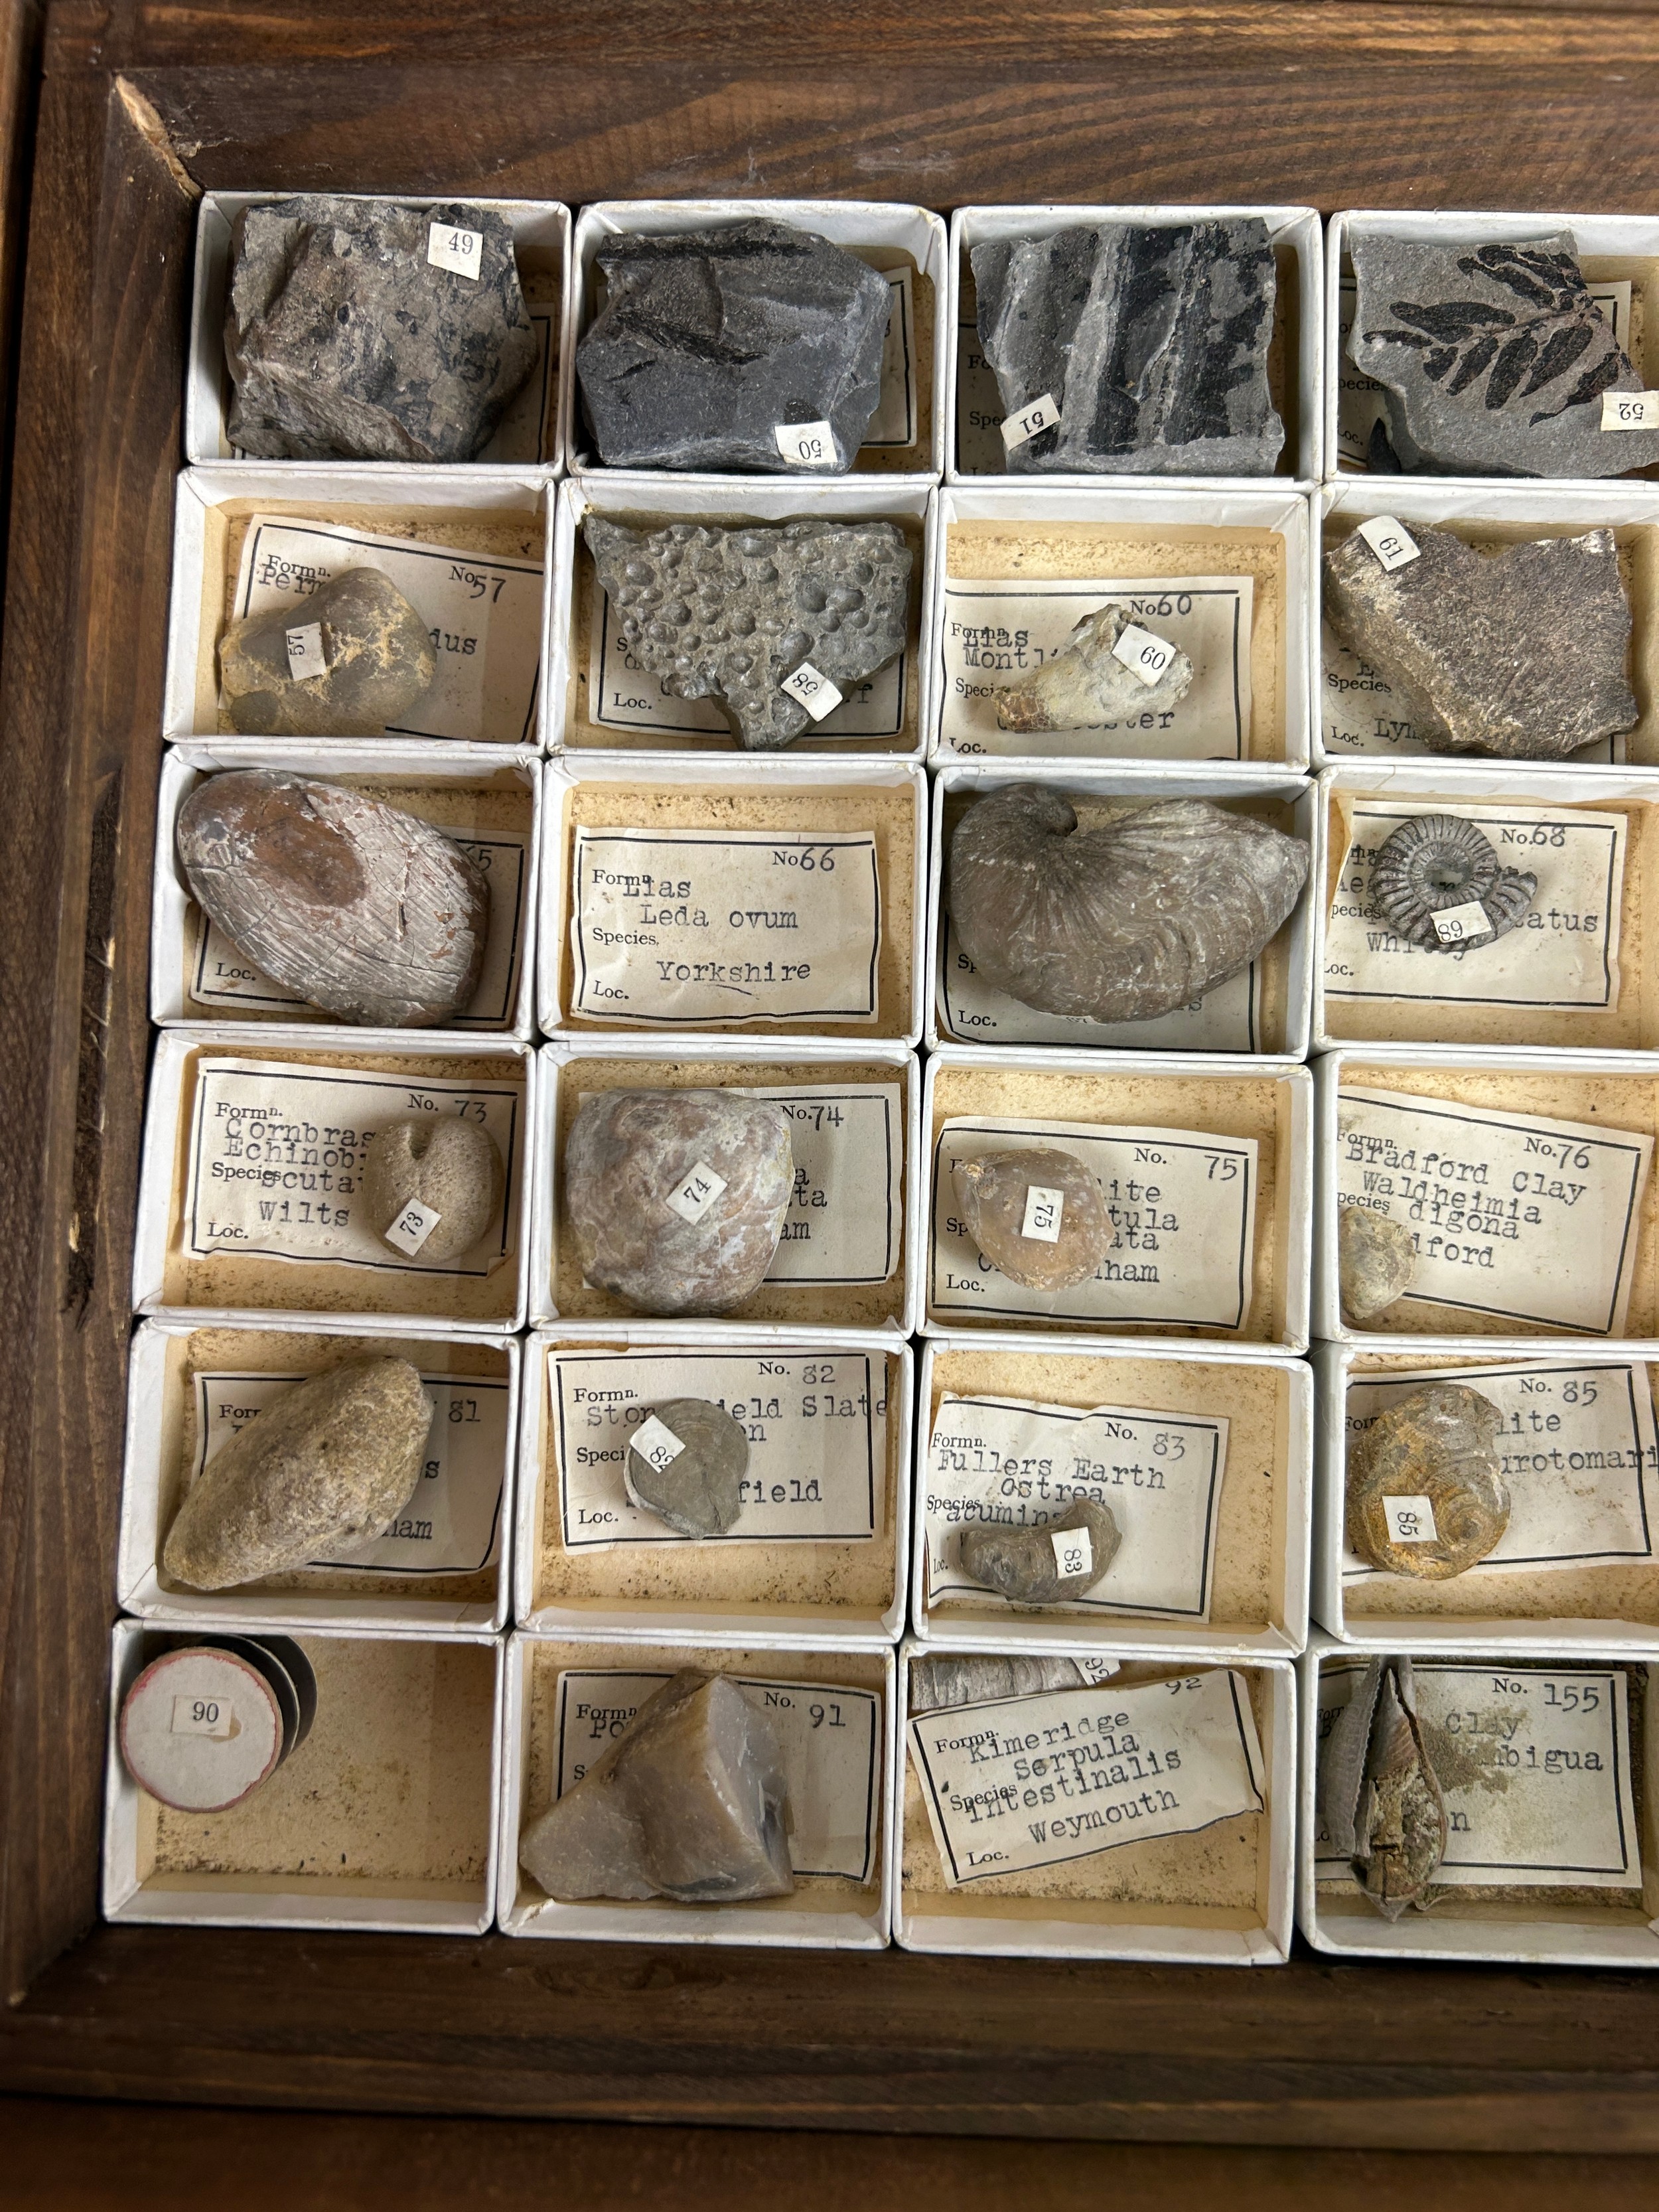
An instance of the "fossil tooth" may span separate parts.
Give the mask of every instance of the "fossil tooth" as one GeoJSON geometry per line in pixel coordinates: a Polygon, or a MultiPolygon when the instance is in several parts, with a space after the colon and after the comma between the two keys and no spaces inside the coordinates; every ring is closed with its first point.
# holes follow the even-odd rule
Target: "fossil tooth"
{"type": "Polygon", "coordinates": [[[1453,816],[1435,815],[1410,817],[1391,834],[1376,856],[1370,878],[1370,896],[1391,927],[1424,950],[1449,952],[1489,945],[1519,926],[1526,917],[1537,888],[1536,875],[1501,866],[1489,841],[1474,823],[1453,816]],[[1472,903],[1480,905],[1487,922],[1484,932],[1444,936],[1435,918],[1472,903]]]}
{"type": "Polygon", "coordinates": [[[1465,1571],[1491,1553],[1507,1528],[1511,1505],[1495,1446],[1504,1422],[1492,1401],[1466,1385],[1447,1382],[1425,1385],[1397,1401],[1352,1440],[1347,1457],[1346,1531],[1351,1547],[1372,1565],[1421,1580],[1448,1579],[1465,1571]]]}
{"type": "Polygon", "coordinates": [[[1064,647],[1021,684],[1000,692],[995,704],[1000,729],[1025,732],[1074,730],[1122,721],[1135,714],[1174,708],[1188,692],[1195,674],[1188,655],[1178,649],[1154,685],[1150,686],[1114,652],[1123,630],[1135,625],[1133,610],[1121,601],[1109,601],[1076,623],[1064,647]]]}
{"type": "Polygon", "coordinates": [[[1290,916],[1306,879],[1310,854],[1302,841],[1197,798],[1152,802],[1097,829],[1079,830],[1072,805],[1053,787],[1022,782],[981,798],[957,824],[949,856],[950,906],[961,946],[987,983],[1041,1011],[1109,1022],[1148,1019],[1193,1003],[1243,969],[1290,916]]]}

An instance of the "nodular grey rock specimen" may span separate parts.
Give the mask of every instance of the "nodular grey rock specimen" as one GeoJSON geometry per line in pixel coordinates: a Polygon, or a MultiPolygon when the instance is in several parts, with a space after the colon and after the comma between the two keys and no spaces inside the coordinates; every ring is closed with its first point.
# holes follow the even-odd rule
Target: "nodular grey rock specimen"
{"type": "Polygon", "coordinates": [[[1060,1602],[1082,1596],[1104,1577],[1121,1542],[1121,1534],[1113,1513],[1104,1504],[1085,1498],[1077,1500],[1062,1516],[1037,1528],[1016,1528],[993,1524],[972,1524],[963,1528],[959,1538],[959,1558],[964,1571],[1011,1601],[1032,1606],[1060,1602]],[[1074,1530],[1087,1532],[1089,1564],[1085,1571],[1070,1575],[1062,1574],[1052,1539],[1074,1530]]]}
{"type": "Polygon", "coordinates": [[[775,1737],[769,1722],[726,1676],[685,1669],[647,1699],[623,1735],[524,1832],[520,1863],[550,1896],[560,1899],[667,1897],[690,1903],[730,1903],[793,1893],[794,1885],[787,1838],[787,1785],[775,1737]]]}
{"type": "Polygon", "coordinates": [[[814,475],[851,467],[879,398],[880,369],[890,302],[887,282],[869,265],[818,234],[772,221],[750,220],[685,233],[616,234],[601,241],[595,256],[607,287],[605,301],[578,345],[575,364],[585,407],[602,460],[608,465],[814,475]],[[835,452],[816,465],[786,459],[775,437],[778,428],[828,422],[835,452]]]}
{"type": "Polygon", "coordinates": [[[413,1364],[399,1358],[353,1359],[301,1382],[276,1398],[210,1459],[193,1482],[167,1534],[161,1563],[167,1576],[200,1590],[226,1589],[306,1565],[325,1553],[362,1548],[383,1535],[407,1503],[421,1477],[434,1408],[413,1364]]]}
{"type": "Polygon", "coordinates": [[[1338,1244],[1340,1296],[1344,1315],[1352,1323],[1364,1323],[1397,1302],[1410,1287],[1416,1271],[1416,1243],[1411,1228],[1363,1205],[1344,1204],[1339,1206],[1338,1244]]]}
{"type": "Polygon", "coordinates": [[[1497,1445],[1504,1424],[1498,1408],[1480,1392],[1466,1385],[1448,1382],[1424,1385],[1395,1403],[1352,1438],[1347,1453],[1346,1529],[1349,1546],[1370,1565],[1418,1579],[1439,1581],[1456,1577],[1489,1554],[1505,1533],[1512,1507],[1497,1445]],[[1389,1527],[1387,1500],[1427,1498],[1433,1533],[1423,1540],[1402,1540],[1389,1527]]]}
{"type": "Polygon", "coordinates": [[[347,570],[297,604],[249,616],[228,627],[218,647],[225,709],[235,730],[246,734],[339,736],[380,735],[428,690],[435,672],[435,655],[425,623],[389,578],[372,568],[347,570]],[[307,676],[292,673],[287,641],[289,631],[317,624],[327,666],[321,673],[307,676]]]}
{"type": "Polygon", "coordinates": [[[722,1407],[703,1399],[679,1398],[650,1404],[642,1409],[641,1428],[649,1421],[659,1424],[681,1449],[661,1466],[642,1455],[637,1445],[639,1429],[632,1432],[624,1467],[624,1486],[634,1504],[657,1515],[678,1532],[697,1539],[725,1534],[736,1522],[743,1508],[742,1487],[750,1454],[744,1428],[722,1407]]]}
{"type": "Polygon", "coordinates": [[[748,526],[734,528],[680,522],[646,532],[589,514],[583,532],[629,652],[677,698],[714,697],[731,716],[744,750],[780,749],[814,726],[805,705],[778,686],[805,661],[841,689],[861,681],[896,659],[906,641],[912,555],[893,523],[800,520],[777,526],[748,526]]]}
{"type": "Polygon", "coordinates": [[[1339,1854],[1348,1857],[1357,1882],[1383,1917],[1395,1922],[1408,1907],[1428,1910],[1430,1886],[1444,1855],[1448,1826],[1443,1799],[1417,1716],[1411,1664],[1407,1659],[1378,1657],[1355,1680],[1349,1703],[1337,1710],[1318,1755],[1316,1781],[1317,1826],[1339,1854]]]}
{"type": "Polygon", "coordinates": [[[458,201],[419,209],[371,199],[309,195],[245,208],[234,222],[224,349],[235,390],[227,426],[231,444],[255,457],[464,463],[476,459],[537,362],[538,344],[520,286],[510,228],[500,215],[458,201]],[[433,228],[482,233],[476,277],[428,263],[428,242],[433,228]]]}
{"type": "Polygon", "coordinates": [[[912,1660],[908,1674],[908,1711],[915,1715],[941,1709],[1089,1686],[1076,1662],[1067,1658],[941,1656],[912,1660]]]}
{"type": "Polygon", "coordinates": [[[399,1257],[434,1263],[453,1259],[469,1251],[496,1219],[504,1190],[504,1173],[499,1149],[487,1128],[453,1115],[418,1113],[389,1123],[374,1133],[362,1176],[362,1201],[372,1227],[399,1257]],[[412,1203],[439,1215],[412,1255],[386,1234],[412,1203]]]}
{"type": "Polygon", "coordinates": [[[982,1154],[957,1166],[954,1177],[955,1194],[969,1234],[985,1259],[1016,1284],[1041,1290],[1063,1289],[1092,1278],[1105,1254],[1119,1242],[1097,1179],[1078,1157],[1054,1148],[1027,1148],[982,1154]],[[1027,1233],[1026,1224],[1033,1188],[1059,1199],[1040,1200],[1042,1236],[1027,1233]]]}
{"type": "Polygon", "coordinates": [[[431,824],[346,786],[286,770],[249,770],[209,776],[186,799],[177,820],[177,847],[191,895],[243,955],[264,974],[347,1022],[378,1027],[431,1026],[464,1010],[477,991],[489,922],[488,879],[456,843],[431,824]]]}
{"type": "Polygon", "coordinates": [[[1417,558],[1389,573],[1357,532],[1329,546],[1323,559],[1327,609],[1346,642],[1404,695],[1425,738],[1437,726],[1449,748],[1513,758],[1561,759],[1596,740],[1632,729],[1639,713],[1627,673],[1632,620],[1612,529],[1601,526],[1578,536],[1529,541],[1485,556],[1448,529],[1416,530],[1417,558]]]}
{"type": "Polygon", "coordinates": [[[1140,713],[1173,708],[1190,689],[1194,673],[1189,657],[1177,648],[1169,665],[1152,687],[1114,653],[1114,648],[1123,630],[1137,623],[1133,609],[1121,601],[1109,601],[1079,621],[1063,648],[1023,683],[997,694],[998,726],[1007,731],[1037,732],[1071,730],[1121,721],[1140,713]]]}
{"type": "Polygon", "coordinates": [[[1474,823],[1454,816],[1413,816],[1389,836],[1372,866],[1370,896],[1390,927],[1422,950],[1447,953],[1484,947],[1512,931],[1525,920],[1537,888],[1536,874],[1501,866],[1489,841],[1474,823]],[[1441,935],[1435,916],[1477,904],[1485,916],[1486,927],[1450,939],[1441,935]]]}
{"type": "Polygon", "coordinates": [[[615,1090],[588,1097],[572,1124],[564,1157],[566,1208],[586,1279],[647,1314],[714,1313],[739,1305],[760,1288],[775,1253],[793,1188],[793,1156],[789,1120],[777,1104],[709,1089],[654,1090],[615,1090]]]}
{"type": "Polygon", "coordinates": [[[1195,799],[1129,806],[1118,818],[1085,832],[1066,798],[1048,786],[1015,783],[978,799],[957,825],[949,855],[949,904],[961,947],[988,984],[1039,1010],[1109,1022],[1151,1018],[1194,1001],[1248,965],[1291,914],[1307,876],[1307,845],[1255,819],[1195,799]]]}
{"type": "Polygon", "coordinates": [[[1272,404],[1266,373],[1276,291],[1275,256],[1262,220],[1242,217],[1149,228],[1118,223],[1064,230],[1045,238],[991,240],[971,248],[980,336],[1008,416],[1050,394],[1060,406],[1060,422],[1007,453],[1010,471],[1253,475],[1272,473],[1285,441],[1284,427],[1272,404]]]}
{"type": "Polygon", "coordinates": [[[1386,387],[1392,447],[1404,470],[1460,474],[1595,477],[1618,474],[1659,462],[1659,431],[1601,431],[1601,395],[1607,391],[1639,392],[1643,385],[1585,286],[1568,232],[1467,248],[1377,235],[1355,235],[1350,240],[1357,299],[1349,349],[1357,367],[1386,387]]]}

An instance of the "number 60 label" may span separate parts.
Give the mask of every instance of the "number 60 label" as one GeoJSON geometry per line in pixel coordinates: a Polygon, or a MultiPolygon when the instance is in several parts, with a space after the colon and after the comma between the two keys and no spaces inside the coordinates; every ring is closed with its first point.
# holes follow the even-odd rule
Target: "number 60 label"
{"type": "Polygon", "coordinates": [[[1177,649],[1170,642],[1132,623],[1126,625],[1113,646],[1113,657],[1130,669],[1149,688],[1155,686],[1172,664],[1177,649]]]}

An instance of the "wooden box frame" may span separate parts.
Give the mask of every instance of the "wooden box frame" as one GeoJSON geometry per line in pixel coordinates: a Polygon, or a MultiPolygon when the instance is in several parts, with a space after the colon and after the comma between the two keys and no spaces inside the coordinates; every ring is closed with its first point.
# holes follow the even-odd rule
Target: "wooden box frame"
{"type": "Polygon", "coordinates": [[[8,1137],[0,1188],[0,2089],[169,2101],[684,2121],[902,2132],[1531,2150],[1659,2148],[1659,1987],[1634,1976],[1333,1965],[1307,1954],[1262,1973],[906,1955],[792,1957],[620,1946],[98,1927],[98,1845],[133,1212],[148,1038],[145,983],[154,810],[195,195],[204,187],[512,193],[580,204],[624,194],[845,193],[953,206],[1006,201],[1164,201],[1595,207],[1659,210],[1659,27],[1648,14],[1354,6],[926,9],[870,0],[830,13],[656,0],[473,10],[425,0],[328,0],[276,14],[236,1],[58,0],[49,11],[27,217],[2,687],[9,866],[0,873],[0,1066],[8,1137]]]}

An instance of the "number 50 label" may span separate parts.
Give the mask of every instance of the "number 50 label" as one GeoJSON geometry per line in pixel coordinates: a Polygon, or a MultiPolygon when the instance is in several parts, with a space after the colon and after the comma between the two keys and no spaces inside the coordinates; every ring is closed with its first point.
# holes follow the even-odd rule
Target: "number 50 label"
{"type": "Polygon", "coordinates": [[[836,465],[836,452],[833,428],[827,421],[819,421],[800,424],[775,426],[775,437],[780,453],[785,460],[804,466],[832,467],[836,465]]]}

